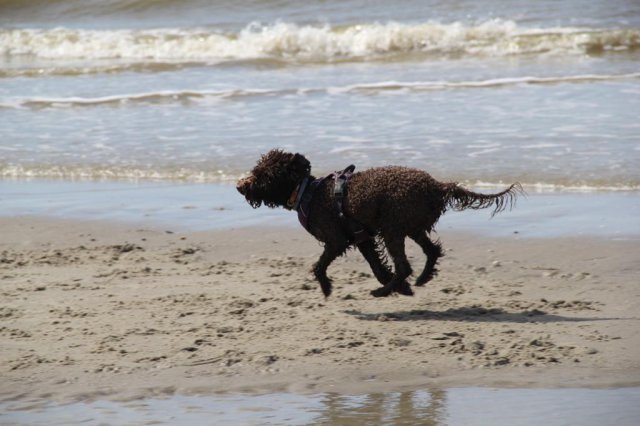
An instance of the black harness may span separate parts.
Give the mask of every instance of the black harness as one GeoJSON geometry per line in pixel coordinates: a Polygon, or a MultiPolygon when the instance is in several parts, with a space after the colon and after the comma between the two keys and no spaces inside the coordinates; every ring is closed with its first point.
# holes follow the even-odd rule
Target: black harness
{"type": "Polygon", "coordinates": [[[350,244],[355,244],[363,242],[374,237],[362,224],[345,214],[344,209],[344,205],[348,187],[348,183],[355,169],[355,165],[351,165],[341,171],[337,171],[322,178],[316,179],[310,182],[308,177],[303,180],[298,188],[298,192],[295,203],[291,208],[297,210],[299,222],[309,233],[310,205],[317,189],[326,181],[332,179],[334,180],[334,201],[342,228],[350,244]]]}

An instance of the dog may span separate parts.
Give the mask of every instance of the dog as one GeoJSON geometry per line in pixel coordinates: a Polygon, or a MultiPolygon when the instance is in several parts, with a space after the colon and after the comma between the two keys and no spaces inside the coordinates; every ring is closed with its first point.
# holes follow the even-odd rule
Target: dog
{"type": "Polygon", "coordinates": [[[248,176],[237,181],[236,189],[254,209],[264,205],[270,208],[282,207],[297,211],[301,223],[325,248],[312,270],[326,298],[332,293],[332,282],[327,275],[328,266],[350,248],[356,247],[368,262],[375,277],[382,286],[370,292],[375,297],[386,297],[393,293],[413,296],[413,291],[407,280],[412,270],[405,253],[405,240],[407,236],[419,245],[426,256],[425,266],[415,282],[415,286],[422,286],[434,278],[438,272],[436,266],[444,251],[440,241],[431,239],[430,234],[441,215],[448,209],[458,210],[494,207],[492,215],[514,205],[516,196],[524,192],[518,182],[495,194],[484,194],[472,192],[455,183],[441,183],[422,170],[396,166],[378,167],[354,173],[354,166],[318,179],[311,174],[311,164],[304,155],[273,149],[261,157],[248,176]],[[394,269],[387,264],[390,256],[394,269]]]}

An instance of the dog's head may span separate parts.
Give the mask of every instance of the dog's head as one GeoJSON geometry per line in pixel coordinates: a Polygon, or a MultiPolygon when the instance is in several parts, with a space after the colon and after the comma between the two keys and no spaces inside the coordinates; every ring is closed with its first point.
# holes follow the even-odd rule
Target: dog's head
{"type": "Polygon", "coordinates": [[[275,149],[263,155],[251,172],[249,176],[239,180],[236,186],[237,190],[242,194],[253,208],[258,208],[263,204],[271,208],[285,206],[292,193],[304,178],[310,175],[311,167],[310,163],[303,155],[290,153],[275,149]]]}

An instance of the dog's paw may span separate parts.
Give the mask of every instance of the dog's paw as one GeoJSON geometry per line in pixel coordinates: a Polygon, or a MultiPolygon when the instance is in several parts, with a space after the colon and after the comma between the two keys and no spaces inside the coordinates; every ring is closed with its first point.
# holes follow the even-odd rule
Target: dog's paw
{"type": "Polygon", "coordinates": [[[330,288],[322,288],[322,292],[325,298],[325,299],[329,297],[331,295],[332,291],[332,289],[330,288]]]}
{"type": "Polygon", "coordinates": [[[394,291],[402,295],[409,296],[413,296],[414,294],[413,290],[412,290],[410,285],[406,280],[398,285],[394,288],[394,291]]]}
{"type": "Polygon", "coordinates": [[[374,297],[385,297],[389,296],[392,292],[392,289],[385,286],[384,287],[380,287],[376,289],[371,291],[370,294],[374,297]]]}

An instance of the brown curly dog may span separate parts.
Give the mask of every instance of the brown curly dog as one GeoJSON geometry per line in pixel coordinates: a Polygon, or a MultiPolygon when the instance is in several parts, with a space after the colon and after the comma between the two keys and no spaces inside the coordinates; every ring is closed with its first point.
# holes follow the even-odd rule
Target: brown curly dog
{"type": "Polygon", "coordinates": [[[483,194],[471,192],[454,183],[440,183],[422,170],[394,166],[368,169],[362,172],[352,173],[353,167],[319,179],[312,176],[310,162],[301,154],[272,150],[261,157],[249,176],[238,181],[237,189],[253,208],[258,208],[263,204],[271,208],[280,207],[298,211],[299,220],[315,238],[324,244],[324,251],[312,269],[325,296],[331,295],[332,285],[326,273],[328,266],[349,248],[355,245],[370,265],[375,277],[383,285],[370,293],[376,297],[383,297],[395,292],[410,296],[414,293],[406,280],[412,272],[405,253],[404,243],[407,236],[420,246],[427,258],[424,268],[416,281],[415,286],[422,286],[437,274],[436,265],[443,252],[440,242],[430,240],[429,235],[441,215],[449,208],[456,210],[494,207],[493,215],[513,205],[517,194],[523,191],[517,182],[498,194],[483,194]],[[394,271],[387,265],[385,249],[393,263],[394,271]]]}

